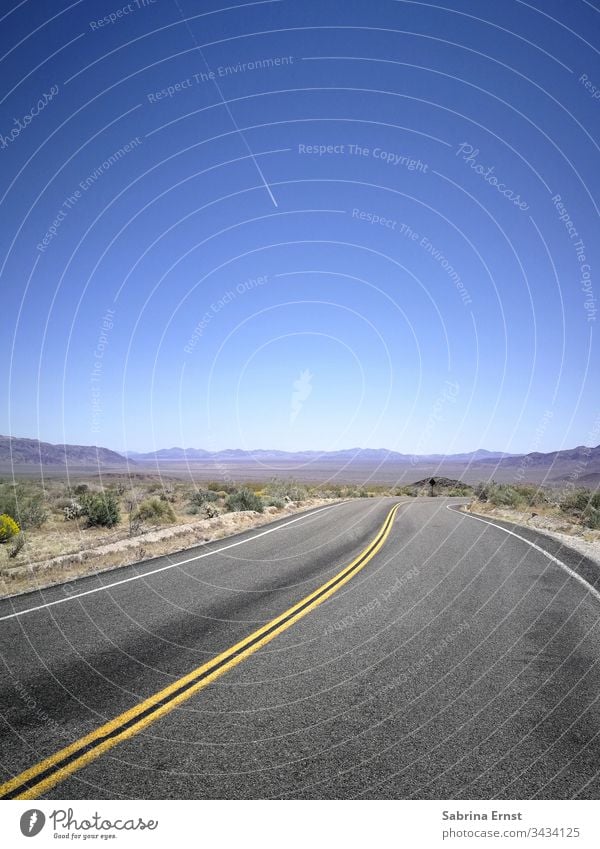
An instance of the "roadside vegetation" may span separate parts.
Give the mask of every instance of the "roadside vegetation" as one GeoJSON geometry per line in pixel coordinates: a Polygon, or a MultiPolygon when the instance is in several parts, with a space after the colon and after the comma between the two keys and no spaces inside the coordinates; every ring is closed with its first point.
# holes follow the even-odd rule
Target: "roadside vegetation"
{"type": "Polygon", "coordinates": [[[236,532],[310,506],[340,499],[390,494],[387,487],[370,488],[342,485],[310,485],[287,479],[272,479],[266,482],[194,481],[160,475],[108,473],[104,475],[69,480],[65,477],[48,477],[43,481],[25,478],[16,480],[0,479],[0,594],[12,590],[17,573],[62,559],[71,567],[73,559],[122,564],[126,555],[119,559],[119,551],[127,549],[129,562],[173,551],[236,532]]]}
{"type": "Polygon", "coordinates": [[[43,481],[31,479],[0,480],[0,594],[16,592],[84,574],[174,552],[263,524],[306,508],[353,498],[370,498],[378,496],[458,496],[472,499],[467,509],[477,512],[508,511],[519,521],[537,522],[546,517],[568,534],[575,528],[600,536],[600,493],[585,489],[553,489],[521,484],[485,483],[472,487],[461,481],[438,477],[432,492],[428,478],[399,488],[376,484],[365,486],[329,483],[313,485],[288,479],[238,483],[230,480],[198,481],[142,473],[129,475],[116,472],[84,478],[48,477],[43,481]]]}
{"type": "Polygon", "coordinates": [[[502,508],[562,519],[580,527],[600,531],[600,491],[593,491],[589,489],[572,487],[554,488],[523,484],[509,484],[492,482],[480,483],[474,488],[474,498],[470,507],[475,511],[483,507],[502,508]]]}

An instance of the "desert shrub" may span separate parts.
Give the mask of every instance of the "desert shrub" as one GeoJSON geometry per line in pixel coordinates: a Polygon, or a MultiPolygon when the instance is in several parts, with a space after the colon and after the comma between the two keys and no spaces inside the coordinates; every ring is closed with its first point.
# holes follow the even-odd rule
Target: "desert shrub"
{"type": "Polygon", "coordinates": [[[249,489],[245,487],[227,496],[226,507],[230,512],[247,511],[255,511],[262,513],[264,509],[262,499],[249,489]]]}
{"type": "Polygon", "coordinates": [[[367,497],[367,492],[359,488],[347,487],[343,492],[343,498],[354,498],[367,497]]]}
{"type": "Polygon", "coordinates": [[[519,491],[518,487],[506,484],[496,483],[492,481],[488,483],[478,483],[474,489],[474,493],[477,500],[484,502],[488,502],[495,506],[516,507],[524,505],[525,499],[519,491]]]}
{"type": "Polygon", "coordinates": [[[413,497],[416,495],[416,491],[414,487],[409,485],[404,486],[396,487],[394,491],[394,495],[399,496],[408,496],[413,497]]]}
{"type": "Polygon", "coordinates": [[[171,503],[175,503],[177,499],[174,490],[170,488],[164,490],[159,494],[159,498],[163,501],[171,503]]]}
{"type": "Polygon", "coordinates": [[[231,494],[237,491],[237,485],[231,481],[209,481],[206,485],[206,489],[219,493],[231,494]]]}
{"type": "Polygon", "coordinates": [[[62,507],[65,521],[72,521],[82,517],[85,515],[85,509],[79,502],[72,500],[71,502],[62,507]]]}
{"type": "Polygon", "coordinates": [[[340,493],[341,491],[339,487],[335,486],[331,487],[327,486],[322,488],[319,492],[320,498],[339,498],[341,497],[340,493]]]}
{"type": "Polygon", "coordinates": [[[22,528],[40,528],[48,518],[48,514],[44,506],[44,496],[40,492],[39,486],[22,483],[4,486],[0,491],[0,514],[10,515],[22,528]]]}
{"type": "Polygon", "coordinates": [[[524,500],[518,490],[513,486],[505,484],[495,484],[490,494],[489,499],[495,506],[517,507],[523,504],[524,500]]]}
{"type": "MultiPolygon", "coordinates": [[[[201,513],[206,515],[206,508],[211,504],[213,504],[218,501],[220,496],[218,492],[206,489],[200,489],[193,492],[189,498],[187,512],[192,515],[200,514],[201,513]]],[[[227,498],[226,493],[222,493],[222,497],[227,498]]]]}
{"type": "Polygon", "coordinates": [[[10,516],[13,520],[18,521],[19,514],[17,498],[14,492],[5,490],[0,493],[0,514],[10,516]]]}
{"type": "Polygon", "coordinates": [[[272,506],[278,508],[276,509],[281,509],[285,506],[285,502],[281,499],[276,497],[267,497],[265,500],[265,506],[272,506]]]}
{"type": "Polygon", "coordinates": [[[84,513],[90,526],[97,526],[112,527],[120,522],[120,514],[119,505],[115,494],[109,491],[104,492],[90,493],[81,499],[81,503],[84,513]]]}
{"type": "Polygon", "coordinates": [[[563,496],[560,502],[560,507],[563,512],[574,512],[581,513],[586,510],[591,501],[592,495],[590,490],[582,488],[583,489],[575,489],[568,492],[563,496]]]}
{"type": "Polygon", "coordinates": [[[214,518],[220,515],[220,511],[216,505],[210,503],[205,505],[203,509],[205,517],[209,519],[214,518]]]}
{"type": "Polygon", "coordinates": [[[548,503],[548,497],[542,488],[526,484],[515,485],[514,489],[518,492],[522,499],[529,506],[543,505],[548,503]]]}
{"type": "Polygon", "coordinates": [[[13,558],[17,557],[17,556],[23,548],[25,544],[25,535],[21,532],[13,537],[9,545],[8,552],[8,557],[12,559],[13,558]]]}
{"type": "Polygon", "coordinates": [[[205,503],[214,502],[219,499],[219,495],[217,491],[206,489],[198,489],[190,497],[190,504],[201,508],[205,503]]]}
{"type": "Polygon", "coordinates": [[[19,534],[20,529],[18,524],[13,517],[7,514],[2,514],[0,517],[0,543],[7,542],[14,537],[19,534]]]}
{"type": "Polygon", "coordinates": [[[560,500],[559,505],[562,512],[580,517],[582,524],[587,527],[593,529],[600,529],[600,491],[593,492],[585,488],[571,490],[564,494],[560,500]]]}
{"type": "Polygon", "coordinates": [[[21,527],[25,529],[32,528],[40,528],[46,521],[48,517],[48,513],[44,508],[43,502],[41,497],[35,497],[26,500],[24,504],[20,505],[19,516],[21,527]]]}
{"type": "MultiPolygon", "coordinates": [[[[508,484],[492,482],[479,482],[474,488],[473,492],[477,500],[490,503],[495,506],[518,507],[535,506],[549,503],[548,495],[542,488],[527,484],[508,484]]],[[[469,488],[466,487],[465,495],[469,495],[469,488]]]]}
{"type": "Polygon", "coordinates": [[[463,497],[471,496],[473,493],[473,488],[469,485],[465,483],[459,482],[449,487],[450,488],[446,494],[463,497]]]}
{"type": "Polygon", "coordinates": [[[307,498],[312,496],[329,499],[338,498],[348,498],[348,491],[352,488],[347,486],[343,486],[339,484],[329,483],[311,487],[306,487],[307,498]]]}
{"type": "Polygon", "coordinates": [[[73,494],[76,496],[81,496],[85,494],[89,491],[89,486],[85,483],[80,483],[73,487],[73,494]]]}
{"type": "Polygon", "coordinates": [[[485,482],[480,482],[475,485],[474,492],[475,496],[479,501],[486,502],[489,500],[490,494],[494,486],[493,482],[489,483],[485,482]]]}
{"type": "Polygon", "coordinates": [[[176,518],[172,505],[169,502],[163,501],[159,498],[152,498],[144,501],[139,505],[133,516],[134,520],[142,521],[163,522],[174,522],[176,518]]]}
{"type": "Polygon", "coordinates": [[[244,481],[233,488],[237,491],[239,489],[248,489],[254,493],[258,493],[263,490],[265,484],[259,481],[244,481]]]}
{"type": "Polygon", "coordinates": [[[600,510],[590,504],[583,513],[582,522],[588,528],[596,530],[600,530],[600,510]]]}
{"type": "Polygon", "coordinates": [[[274,478],[265,486],[265,494],[270,497],[282,500],[297,501],[304,501],[308,496],[308,491],[307,487],[292,479],[286,480],[274,478]]]}

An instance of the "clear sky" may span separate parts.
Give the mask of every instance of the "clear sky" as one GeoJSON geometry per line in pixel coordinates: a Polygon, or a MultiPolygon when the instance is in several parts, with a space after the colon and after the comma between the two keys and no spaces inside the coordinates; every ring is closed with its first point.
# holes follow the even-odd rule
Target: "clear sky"
{"type": "Polygon", "coordinates": [[[0,432],[52,441],[102,445],[119,450],[151,450],[161,447],[316,449],[383,446],[408,453],[459,452],[481,447],[518,452],[600,443],[597,327],[600,79],[600,12],[584,0],[446,0],[445,5],[397,0],[278,0],[226,6],[223,0],[48,1],[24,0],[0,20],[1,73],[0,142],[2,333],[0,432]]]}

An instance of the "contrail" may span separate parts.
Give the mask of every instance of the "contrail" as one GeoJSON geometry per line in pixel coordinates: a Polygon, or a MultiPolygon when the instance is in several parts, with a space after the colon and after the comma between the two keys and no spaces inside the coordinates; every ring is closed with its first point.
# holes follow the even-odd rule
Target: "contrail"
{"type": "MultiPolygon", "coordinates": [[[[212,79],[213,83],[233,125],[243,142],[253,162],[274,206],[277,208],[278,204],[253,152],[244,134],[238,125],[216,79],[212,79]]],[[[211,70],[193,31],[189,23],[182,10],[179,0],[174,0],[175,5],[186,28],[202,60],[208,71],[211,70]]]]}

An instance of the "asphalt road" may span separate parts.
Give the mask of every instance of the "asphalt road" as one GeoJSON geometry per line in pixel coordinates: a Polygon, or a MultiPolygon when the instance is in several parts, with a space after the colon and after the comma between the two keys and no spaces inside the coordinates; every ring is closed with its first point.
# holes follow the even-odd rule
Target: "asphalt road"
{"type": "Polygon", "coordinates": [[[440,499],[357,499],[195,549],[0,603],[0,779],[3,795],[55,798],[598,798],[600,794],[600,597],[596,567],[543,535],[506,524],[499,528],[447,508],[460,501],[440,499]],[[321,596],[277,621],[269,637],[265,625],[319,590],[321,596]],[[190,674],[204,665],[203,680],[190,674]]]}

